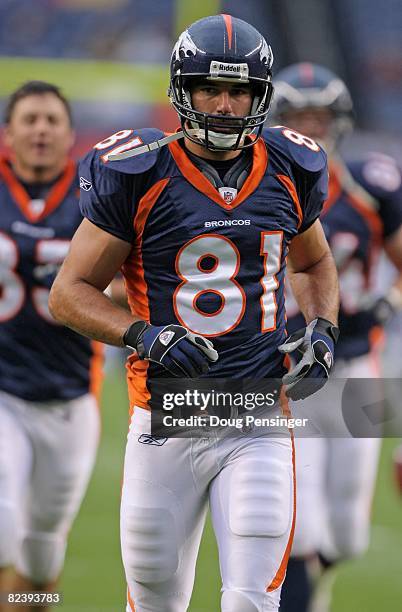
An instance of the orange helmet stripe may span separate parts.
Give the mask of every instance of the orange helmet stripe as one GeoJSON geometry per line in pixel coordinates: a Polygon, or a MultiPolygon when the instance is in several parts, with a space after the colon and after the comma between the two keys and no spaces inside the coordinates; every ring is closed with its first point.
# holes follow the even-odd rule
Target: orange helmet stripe
{"type": "Polygon", "coordinates": [[[232,25],[232,18],[231,16],[227,14],[222,14],[225,23],[228,39],[228,46],[230,50],[232,47],[232,32],[233,34],[232,25]]]}

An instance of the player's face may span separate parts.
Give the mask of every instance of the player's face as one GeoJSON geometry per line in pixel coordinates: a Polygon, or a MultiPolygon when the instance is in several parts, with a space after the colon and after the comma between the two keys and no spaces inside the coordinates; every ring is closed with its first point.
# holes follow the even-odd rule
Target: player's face
{"type": "MultiPolygon", "coordinates": [[[[247,84],[219,82],[205,80],[194,85],[191,92],[192,102],[194,109],[201,112],[228,117],[242,117],[246,116],[250,113],[252,100],[252,94],[251,87],[247,84]]],[[[230,132],[230,127],[219,126],[219,122],[214,122],[214,131],[230,132]]]]}
{"type": "Polygon", "coordinates": [[[311,138],[320,142],[325,142],[330,134],[333,120],[333,115],[331,111],[325,108],[311,108],[298,111],[292,111],[282,115],[281,122],[288,127],[294,129],[311,138]]]}
{"type": "Polygon", "coordinates": [[[10,121],[5,130],[5,142],[12,149],[15,158],[16,170],[20,170],[23,176],[30,172],[42,174],[48,179],[60,173],[63,167],[74,140],[74,135],[66,108],[60,99],[52,93],[30,95],[18,101],[13,110],[10,121]]]}

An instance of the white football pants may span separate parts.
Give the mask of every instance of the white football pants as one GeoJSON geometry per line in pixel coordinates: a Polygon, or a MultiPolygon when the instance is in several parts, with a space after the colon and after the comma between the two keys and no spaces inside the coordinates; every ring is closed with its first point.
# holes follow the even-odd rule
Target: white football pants
{"type": "Polygon", "coordinates": [[[38,403],[28,402],[0,391],[0,567],[13,565],[20,574],[28,578],[36,585],[45,585],[58,577],[63,565],[68,532],[81,503],[94,465],[99,438],[100,424],[99,409],[95,397],[89,394],[73,400],[38,403]]]}
{"type": "MultiPolygon", "coordinates": [[[[331,438],[327,436],[312,438],[295,437],[296,450],[297,512],[296,527],[292,549],[292,557],[306,556],[319,552],[332,561],[356,556],[365,553],[369,543],[371,503],[374,491],[381,443],[381,438],[355,438],[346,436],[331,438]]],[[[365,355],[355,359],[337,362],[330,378],[349,379],[353,378],[370,379],[379,377],[378,363],[373,355],[365,355]]],[[[341,393],[338,398],[334,392],[330,398],[328,388],[338,391],[330,384],[321,391],[306,400],[316,414],[321,411],[325,421],[327,414],[330,421],[332,411],[339,408],[333,402],[341,402],[341,393]]],[[[355,396],[356,412],[367,403],[365,396],[360,403],[359,398],[355,396]]],[[[354,388],[356,393],[365,391],[363,384],[354,388]]]]}
{"type": "Polygon", "coordinates": [[[122,553],[128,587],[127,612],[185,612],[188,608],[194,582],[195,566],[208,504],[210,505],[213,526],[218,544],[222,582],[222,612],[261,612],[278,610],[281,586],[284,578],[294,525],[294,455],[292,442],[289,435],[274,437],[255,432],[239,433],[232,437],[219,438],[214,431],[204,438],[170,438],[161,445],[141,443],[141,434],[150,432],[150,412],[135,407],[131,422],[126,450],[121,509],[121,537],[122,553]]]}

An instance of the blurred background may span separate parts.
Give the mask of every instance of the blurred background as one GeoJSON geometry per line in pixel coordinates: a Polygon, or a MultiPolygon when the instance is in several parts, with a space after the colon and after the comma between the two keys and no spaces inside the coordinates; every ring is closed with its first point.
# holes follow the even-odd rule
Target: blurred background
{"type": "Polygon", "coordinates": [[[246,20],[260,29],[272,46],[275,58],[274,71],[294,61],[311,61],[324,64],[338,73],[346,81],[354,97],[359,131],[347,147],[352,154],[356,147],[355,142],[366,148],[368,133],[377,145],[402,158],[400,138],[402,131],[401,111],[402,103],[402,3],[398,0],[302,0],[220,0],[157,0],[0,0],[0,105],[4,103],[4,98],[24,80],[38,78],[54,82],[62,87],[66,95],[72,99],[78,138],[76,154],[80,154],[102,137],[122,128],[154,126],[167,130],[176,128],[176,118],[167,101],[168,65],[172,46],[179,33],[192,21],[205,15],[226,12],[246,20]]]}
{"type": "MultiPolygon", "coordinates": [[[[98,141],[118,130],[154,126],[167,131],[175,129],[178,121],[167,100],[168,66],[172,46],[179,33],[191,22],[205,15],[226,12],[244,19],[257,27],[271,44],[275,54],[274,72],[292,62],[308,60],[326,65],[337,72],[346,82],[354,96],[357,129],[342,145],[345,157],[356,157],[360,152],[373,149],[392,154],[402,162],[402,2],[397,0],[266,0],[92,0],[0,0],[0,113],[8,95],[27,79],[47,80],[60,86],[72,102],[77,136],[74,154],[77,158],[98,141]]],[[[86,499],[72,531],[62,586],[64,603],[60,608],[65,612],[116,612],[124,608],[125,588],[119,550],[118,517],[122,465],[128,418],[128,403],[125,388],[123,360],[112,351],[109,358],[102,405],[103,435],[97,468],[86,499]]],[[[345,564],[336,577],[332,612],[400,612],[402,608],[402,506],[392,482],[391,456],[396,440],[385,440],[373,512],[373,535],[370,550],[362,559],[345,564]]],[[[219,608],[219,584],[216,551],[208,525],[200,555],[191,612],[216,612],[219,608]]]]}

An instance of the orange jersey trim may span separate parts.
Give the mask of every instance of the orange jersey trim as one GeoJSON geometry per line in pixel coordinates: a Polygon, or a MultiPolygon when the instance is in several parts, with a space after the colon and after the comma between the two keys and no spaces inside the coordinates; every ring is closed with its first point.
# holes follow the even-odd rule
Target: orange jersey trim
{"type": "MultiPolygon", "coordinates": [[[[331,207],[337,200],[343,191],[350,206],[356,210],[366,222],[371,233],[370,242],[371,243],[368,256],[368,269],[371,268],[381,246],[383,241],[383,223],[377,211],[373,208],[356,192],[351,189],[347,189],[343,188],[341,179],[342,167],[333,162],[331,162],[330,186],[332,183],[332,195],[329,199],[324,208],[324,215],[328,212],[331,207]]],[[[369,276],[366,271],[366,285],[369,286],[369,276]]]]}
{"type": "Polygon", "coordinates": [[[354,194],[350,192],[346,194],[348,199],[352,205],[361,215],[367,222],[373,234],[373,236],[376,242],[382,242],[383,224],[378,214],[374,209],[370,209],[359,197],[354,194]]]}
{"type": "Polygon", "coordinates": [[[381,219],[376,210],[368,205],[359,195],[352,190],[343,189],[340,177],[341,169],[340,167],[333,163],[332,163],[330,168],[329,197],[324,208],[325,213],[339,197],[343,190],[350,203],[361,215],[367,222],[374,236],[378,236],[377,239],[381,240],[383,229],[383,224],[381,219]]]}
{"type": "Polygon", "coordinates": [[[26,191],[17,178],[7,162],[7,158],[4,157],[0,159],[0,173],[12,196],[23,214],[31,223],[35,223],[41,220],[52,212],[62,201],[66,195],[76,175],[76,165],[72,160],[68,160],[67,164],[61,176],[50,191],[45,201],[44,209],[38,214],[33,213],[29,206],[31,199],[26,191]]]}
{"type": "MultiPolygon", "coordinates": [[[[122,269],[125,281],[129,306],[132,313],[141,319],[150,322],[150,316],[149,303],[147,295],[147,285],[145,279],[142,256],[142,242],[144,229],[150,212],[168,183],[170,179],[166,177],[153,185],[141,199],[133,222],[136,238],[134,246],[122,269]]],[[[148,361],[141,361],[135,353],[129,357],[127,364],[127,380],[131,414],[135,405],[149,410],[150,393],[147,386],[147,374],[149,365],[148,361]]]]}
{"type": "Polygon", "coordinates": [[[297,229],[299,229],[303,220],[303,214],[302,209],[298,195],[295,186],[291,180],[287,175],[277,175],[277,177],[280,181],[285,187],[291,197],[294,204],[298,219],[297,229]]]}
{"type": "Polygon", "coordinates": [[[231,204],[225,203],[219,192],[204,175],[191,161],[183,149],[177,141],[173,142],[168,145],[170,151],[180,171],[192,186],[226,210],[232,210],[238,206],[243,202],[253,193],[260,183],[265,173],[268,162],[268,153],[264,141],[260,138],[253,146],[253,160],[252,169],[240,191],[231,204]]]}
{"type": "Polygon", "coordinates": [[[228,48],[231,49],[232,47],[232,37],[233,33],[232,22],[232,18],[230,15],[226,14],[222,14],[222,16],[224,20],[226,28],[228,40],[228,48]]]}
{"type": "Polygon", "coordinates": [[[127,380],[129,404],[129,419],[133,414],[135,405],[136,406],[150,411],[149,401],[151,396],[147,384],[147,377],[149,365],[149,361],[144,361],[139,359],[136,353],[129,356],[126,367],[127,369],[127,380]]]}
{"type": "MultiPolygon", "coordinates": [[[[383,349],[385,341],[385,333],[384,329],[380,325],[376,325],[370,329],[369,333],[369,337],[370,353],[378,352],[376,351],[383,349]]],[[[380,367],[379,369],[379,362],[376,367],[379,373],[380,367]]]]}

